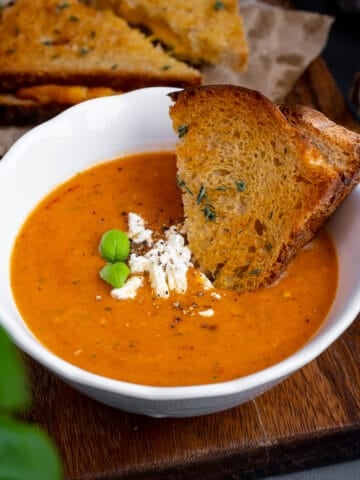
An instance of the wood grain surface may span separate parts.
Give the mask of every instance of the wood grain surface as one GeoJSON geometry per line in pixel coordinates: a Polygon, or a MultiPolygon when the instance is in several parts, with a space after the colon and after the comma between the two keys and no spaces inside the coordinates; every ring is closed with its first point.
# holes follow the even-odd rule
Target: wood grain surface
{"type": "MultiPolygon", "coordinates": [[[[82,395],[49,373],[34,361],[26,356],[26,362],[31,380],[33,395],[33,406],[24,419],[38,424],[49,433],[62,455],[66,480],[95,480],[116,479],[161,480],[204,479],[217,480],[259,478],[266,475],[317,466],[360,456],[360,316],[351,327],[321,356],[282,383],[253,401],[222,413],[190,419],[154,419],[126,413],[102,405],[82,395]]],[[[319,58],[309,67],[288,98],[289,102],[309,104],[316,107],[337,122],[360,132],[359,126],[347,111],[343,100],[323,61],[319,58]]]]}

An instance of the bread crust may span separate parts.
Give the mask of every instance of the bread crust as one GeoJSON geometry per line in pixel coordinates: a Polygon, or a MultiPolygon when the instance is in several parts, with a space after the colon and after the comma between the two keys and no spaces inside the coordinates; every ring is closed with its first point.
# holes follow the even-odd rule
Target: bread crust
{"type": "Polygon", "coordinates": [[[310,240],[359,180],[359,135],[337,126],[321,114],[309,108],[277,106],[258,92],[235,86],[216,85],[187,89],[170,95],[175,104],[169,109],[175,131],[187,131],[179,140],[176,149],[180,182],[182,186],[186,229],[190,248],[198,265],[214,282],[216,286],[246,291],[271,284],[280,276],[295,253],[310,240]],[[204,215],[205,200],[212,206],[213,218],[204,215]],[[328,152],[334,152],[334,145],[337,153],[330,160],[328,152]],[[199,191],[203,192],[199,203],[199,191]]]}

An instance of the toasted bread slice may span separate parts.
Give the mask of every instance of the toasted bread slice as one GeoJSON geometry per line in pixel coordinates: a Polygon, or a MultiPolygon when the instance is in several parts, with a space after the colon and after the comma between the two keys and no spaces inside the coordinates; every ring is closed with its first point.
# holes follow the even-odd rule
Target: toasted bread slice
{"type": "Polygon", "coordinates": [[[201,80],[201,73],[170,57],[160,48],[155,46],[140,32],[129,27],[125,21],[109,11],[98,11],[75,0],[68,0],[64,3],[57,0],[17,0],[15,4],[4,9],[0,21],[0,89],[4,92],[11,92],[21,87],[44,84],[76,85],[109,87],[118,90],[130,90],[135,88],[153,85],[186,85],[199,84],[201,80]]]}
{"type": "Polygon", "coordinates": [[[158,39],[166,45],[177,58],[184,59],[194,64],[223,64],[239,71],[243,70],[246,66],[248,58],[248,47],[242,18],[239,12],[237,0],[199,0],[195,1],[181,0],[89,0],[92,4],[102,8],[110,8],[132,24],[144,26],[158,39]]]}
{"type": "Polygon", "coordinates": [[[301,114],[295,107],[283,108],[292,125],[276,105],[259,93],[245,88],[226,85],[191,88],[170,95],[175,103],[170,110],[174,128],[181,138],[176,148],[178,171],[178,182],[183,191],[186,230],[190,247],[196,261],[216,286],[246,291],[270,284],[277,279],[297,250],[312,238],[316,230],[322,225],[359,178],[360,160],[359,154],[360,136],[332,124],[322,116],[310,109],[301,114]],[[296,111],[302,120],[296,119],[296,111]]]}

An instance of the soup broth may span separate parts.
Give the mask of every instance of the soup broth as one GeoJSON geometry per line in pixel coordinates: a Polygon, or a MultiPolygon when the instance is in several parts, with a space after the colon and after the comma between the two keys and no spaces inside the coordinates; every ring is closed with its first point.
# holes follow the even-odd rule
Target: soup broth
{"type": "Polygon", "coordinates": [[[118,300],[109,295],[112,288],[99,277],[99,271],[105,263],[98,250],[100,238],[105,231],[115,228],[127,231],[128,212],[136,212],[160,238],[163,228],[183,221],[183,212],[180,189],[176,186],[176,168],[174,154],[167,152],[134,155],[98,165],[77,175],[57,188],[35,208],[20,231],[14,247],[12,261],[12,286],[17,305],[30,330],[50,350],[70,363],[97,374],[134,383],[159,386],[173,386],[203,384],[229,380],[253,373],[283,360],[304,345],[317,331],[327,314],[335,295],[337,280],[337,262],[335,250],[327,233],[323,231],[297,255],[281,280],[271,287],[240,295],[234,291],[201,288],[196,270],[188,271],[188,288],[185,294],[171,293],[170,298],[157,298],[146,280],[134,299],[118,300]]]}

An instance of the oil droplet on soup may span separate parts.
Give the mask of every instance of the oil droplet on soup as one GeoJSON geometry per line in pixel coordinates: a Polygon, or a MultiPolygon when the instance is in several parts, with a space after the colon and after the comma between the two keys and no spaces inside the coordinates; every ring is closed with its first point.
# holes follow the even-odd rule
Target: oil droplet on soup
{"type": "Polygon", "coordinates": [[[337,258],[332,242],[324,230],[293,259],[285,276],[274,286],[241,295],[233,291],[199,288],[196,272],[191,269],[188,274],[188,291],[184,294],[172,294],[166,299],[157,299],[146,281],[134,299],[116,300],[109,295],[112,287],[101,280],[98,273],[104,263],[98,251],[99,241],[105,231],[115,228],[126,231],[128,212],[136,212],[160,238],[165,227],[181,222],[183,214],[181,194],[176,182],[175,158],[173,154],[161,152],[135,155],[102,164],[81,173],[60,186],[43,200],[30,215],[17,237],[12,256],[12,287],[19,310],[34,335],[50,350],[63,359],[86,370],[108,377],[141,384],[164,386],[203,384],[229,380],[255,372],[281,361],[303,346],[316,332],[325,318],[334,298],[337,284],[337,258]]]}

